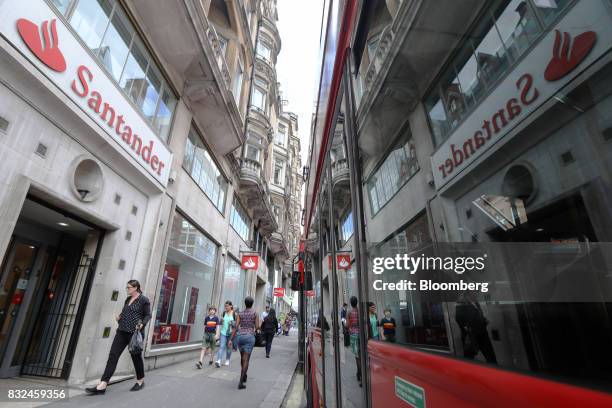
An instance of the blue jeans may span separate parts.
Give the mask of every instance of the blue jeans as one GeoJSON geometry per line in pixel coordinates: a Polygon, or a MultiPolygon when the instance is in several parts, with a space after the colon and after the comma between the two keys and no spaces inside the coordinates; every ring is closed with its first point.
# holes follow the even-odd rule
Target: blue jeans
{"type": "Polygon", "coordinates": [[[221,361],[224,354],[225,354],[226,359],[229,363],[232,352],[232,348],[227,346],[229,345],[228,344],[230,337],[222,334],[220,337],[220,347],[217,353],[217,359],[219,362],[221,361]]]}

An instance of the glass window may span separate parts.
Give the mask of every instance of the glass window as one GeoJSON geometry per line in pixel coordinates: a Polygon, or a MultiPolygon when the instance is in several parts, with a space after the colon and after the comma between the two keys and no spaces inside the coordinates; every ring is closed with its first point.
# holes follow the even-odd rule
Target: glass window
{"type": "Polygon", "coordinates": [[[115,4],[115,0],[80,0],[73,13],[70,21],[71,25],[90,49],[96,52],[100,46],[104,34],[107,28],[113,8],[115,4]]]}
{"type": "Polygon", "coordinates": [[[226,57],[228,41],[227,39],[220,35],[218,35],[219,44],[221,51],[221,53],[224,58],[226,57]]]}
{"type": "Polygon", "coordinates": [[[257,54],[262,57],[268,61],[271,61],[271,48],[267,45],[263,43],[260,41],[257,46],[257,54]]]}
{"type": "Polygon", "coordinates": [[[279,128],[275,136],[275,144],[282,146],[286,145],[285,144],[285,139],[286,137],[285,132],[286,130],[284,128],[280,127],[279,128]]]}
{"type": "MultiPolygon", "coordinates": [[[[221,301],[224,304],[227,300],[231,301],[235,308],[238,308],[243,302],[245,294],[245,271],[241,269],[241,264],[230,257],[227,257],[223,282],[221,301]]],[[[222,305],[221,303],[220,310],[222,310],[222,305]]]]}
{"type": "MultiPolygon", "coordinates": [[[[117,82],[126,94],[139,108],[161,139],[167,141],[173,114],[176,106],[176,98],[170,88],[165,82],[159,70],[148,53],[132,24],[120,5],[113,0],[79,0],[70,19],[70,23],[79,36],[99,59],[101,64],[117,82]]],[[[67,2],[55,2],[63,10],[67,9],[67,2]]]]}
{"type": "Polygon", "coordinates": [[[155,121],[154,125],[162,139],[167,141],[170,129],[172,118],[172,112],[174,111],[176,103],[176,99],[172,93],[166,88],[164,88],[161,99],[160,99],[155,121]]]}
{"type": "Polygon", "coordinates": [[[533,0],[536,10],[539,14],[543,16],[543,19],[546,25],[553,23],[556,19],[573,0],[533,0]]]}
{"type": "Polygon", "coordinates": [[[523,0],[513,0],[509,5],[496,20],[496,27],[503,42],[509,61],[513,61],[520,57],[527,48],[535,41],[542,31],[538,22],[529,3],[523,0]]]}
{"type": "Polygon", "coordinates": [[[380,34],[382,33],[377,33],[369,39],[367,45],[368,49],[368,53],[370,61],[374,59],[376,51],[378,47],[378,45],[380,38],[380,34]]]}
{"type": "Polygon", "coordinates": [[[125,68],[124,68],[121,79],[119,83],[122,89],[125,91],[132,101],[137,102],[138,97],[141,93],[145,82],[145,75],[148,65],[148,57],[143,45],[141,44],[140,40],[135,39],[132,44],[125,68]]]}
{"type": "Polygon", "coordinates": [[[209,153],[197,132],[192,127],[187,141],[183,165],[184,169],[190,174],[192,178],[204,192],[213,203],[217,209],[223,213],[224,209],[225,197],[227,189],[227,182],[209,153]]]}
{"type": "Polygon", "coordinates": [[[161,88],[161,76],[153,66],[150,65],[146,75],[146,80],[138,100],[137,103],[142,110],[147,119],[152,122],[155,116],[161,88]]]}
{"type": "Polygon", "coordinates": [[[469,109],[478,105],[487,93],[508,70],[511,64],[518,60],[544,31],[536,18],[530,2],[522,0],[502,1],[502,6],[486,14],[441,78],[439,84],[425,102],[436,145],[442,143],[467,114],[469,109]]]}
{"type": "Polygon", "coordinates": [[[253,106],[265,112],[266,95],[265,91],[264,91],[257,87],[255,87],[253,91],[252,100],[252,106],[253,106]]]}
{"type": "Polygon", "coordinates": [[[341,237],[343,242],[346,242],[353,234],[353,224],[352,211],[348,211],[341,221],[341,237]]]}
{"type": "Polygon", "coordinates": [[[212,299],[213,284],[217,257],[217,245],[198,229],[177,212],[174,217],[166,261],[157,306],[156,319],[154,325],[153,345],[184,343],[200,343],[204,328],[203,324],[207,309],[212,299]]]}
{"type": "Polygon", "coordinates": [[[242,91],[243,77],[243,69],[240,62],[238,61],[237,63],[235,76],[234,81],[234,85],[233,92],[235,100],[237,106],[240,106],[240,100],[242,91]]]}
{"type": "Polygon", "coordinates": [[[114,13],[110,24],[107,29],[98,52],[98,57],[104,66],[117,82],[119,80],[125,64],[134,32],[132,27],[123,11],[118,6],[114,13]]]}
{"type": "Polygon", "coordinates": [[[274,184],[281,186],[284,185],[283,173],[284,167],[284,163],[281,161],[277,159],[274,164],[274,175],[273,180],[274,184]]]}
{"type": "Polygon", "coordinates": [[[254,146],[250,144],[247,144],[246,151],[246,158],[259,162],[260,151],[259,148],[254,146]]]}
{"type": "Polygon", "coordinates": [[[419,165],[417,160],[415,147],[411,135],[408,133],[397,141],[394,147],[371,177],[367,183],[367,190],[369,194],[372,207],[372,214],[375,215],[399,190],[419,169],[419,165]]]}
{"type": "Polygon", "coordinates": [[[66,12],[72,0],[52,0],[53,5],[56,7],[61,14],[66,14],[66,12]]]}
{"type": "Polygon", "coordinates": [[[251,221],[246,212],[238,200],[234,197],[232,204],[231,212],[230,217],[230,222],[233,228],[244,241],[247,242],[250,236],[250,227],[251,221]]]}

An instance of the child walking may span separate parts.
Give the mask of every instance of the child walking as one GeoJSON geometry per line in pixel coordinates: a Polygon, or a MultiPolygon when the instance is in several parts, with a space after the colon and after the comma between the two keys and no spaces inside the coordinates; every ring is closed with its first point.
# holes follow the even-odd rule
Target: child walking
{"type": "Polygon", "coordinates": [[[196,363],[196,367],[201,370],[202,366],[202,362],[207,351],[210,350],[210,358],[209,365],[213,365],[213,359],[215,350],[216,342],[219,338],[219,330],[220,320],[216,315],[217,309],[211,306],[208,311],[208,315],[204,321],[204,335],[202,344],[202,348],[199,361],[196,363]]]}

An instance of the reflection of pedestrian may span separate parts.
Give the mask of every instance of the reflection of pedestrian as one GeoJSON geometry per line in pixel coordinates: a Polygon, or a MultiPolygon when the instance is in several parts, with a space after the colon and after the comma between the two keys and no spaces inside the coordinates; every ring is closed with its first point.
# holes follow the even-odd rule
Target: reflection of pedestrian
{"type": "Polygon", "coordinates": [[[351,350],[355,357],[357,370],[357,379],[361,387],[362,383],[362,379],[360,360],[360,344],[359,335],[360,329],[359,320],[358,301],[357,297],[353,296],[350,299],[350,303],[352,308],[348,314],[347,321],[347,325],[349,330],[351,350]]]}
{"type": "Polygon", "coordinates": [[[376,305],[372,302],[368,302],[368,318],[369,322],[368,331],[368,339],[380,340],[380,336],[378,327],[380,326],[376,312],[376,305]]]}
{"type": "Polygon", "coordinates": [[[383,340],[394,343],[396,335],[396,323],[395,319],[391,315],[391,309],[385,309],[384,312],[385,317],[381,319],[381,325],[383,329],[383,340]]]}
{"type": "MultiPolygon", "coordinates": [[[[86,388],[86,392],[93,395],[104,394],[109,381],[115,370],[120,356],[131,340],[133,333],[137,330],[144,331],[144,328],[151,318],[150,303],[149,299],[142,295],[140,284],[137,280],[129,280],[126,287],[128,297],[125,302],[121,314],[115,317],[118,322],[118,328],[111,346],[105,370],[99,383],[97,386],[86,388]]],[[[136,373],[136,382],[129,391],[140,391],[144,386],[144,366],[141,353],[131,354],[136,373]]]]}
{"type": "Polygon", "coordinates": [[[480,305],[475,299],[471,292],[465,292],[456,304],[455,319],[461,330],[461,339],[465,358],[474,359],[478,352],[481,351],[485,359],[489,363],[497,364],[495,353],[487,329],[488,321],[484,315],[480,305]]]}

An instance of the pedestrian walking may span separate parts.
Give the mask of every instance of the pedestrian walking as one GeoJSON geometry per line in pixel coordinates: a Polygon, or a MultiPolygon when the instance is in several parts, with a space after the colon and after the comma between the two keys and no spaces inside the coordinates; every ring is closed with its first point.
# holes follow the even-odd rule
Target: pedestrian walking
{"type": "Polygon", "coordinates": [[[197,369],[201,369],[206,352],[210,351],[210,358],[209,365],[212,365],[215,352],[216,341],[219,339],[219,331],[220,321],[216,314],[216,307],[210,306],[208,311],[208,315],[204,321],[204,332],[201,351],[199,360],[196,364],[197,369]]]}
{"type": "Polygon", "coordinates": [[[242,389],[246,388],[247,374],[250,358],[255,342],[255,333],[259,328],[260,324],[259,317],[255,311],[252,308],[254,301],[251,296],[245,298],[245,310],[238,313],[237,320],[237,325],[232,334],[232,337],[229,343],[230,347],[236,340],[241,356],[241,372],[238,389],[242,389]]]}
{"type": "MultiPolygon", "coordinates": [[[[124,303],[124,306],[120,314],[116,316],[118,327],[114,338],[111,347],[105,369],[100,381],[95,387],[89,387],[84,390],[88,393],[94,395],[104,394],[108,385],[108,383],[116,369],[119,358],[123,351],[129,343],[134,333],[139,329],[144,334],[144,328],[151,319],[150,300],[142,294],[140,283],[136,280],[131,280],[127,282],[126,289],[128,296],[124,303]]],[[[140,391],[144,386],[144,366],[141,352],[130,354],[135,368],[137,381],[129,391],[140,391]]]]}
{"type": "Polygon", "coordinates": [[[273,339],[278,326],[278,321],[276,317],[275,309],[271,308],[268,313],[268,314],[262,323],[262,330],[266,344],[265,343],[266,354],[266,358],[270,358],[270,353],[273,339]]]}
{"type": "Polygon", "coordinates": [[[266,304],[265,311],[261,313],[260,321],[263,322],[264,319],[266,318],[270,311],[270,306],[266,304]]]}
{"type": "Polygon", "coordinates": [[[228,345],[233,331],[236,325],[236,320],[232,302],[228,300],[224,305],[224,311],[222,315],[222,318],[220,334],[220,347],[217,355],[216,368],[220,367],[222,358],[225,356],[225,366],[229,366],[232,352],[232,348],[228,345]]]}
{"type": "Polygon", "coordinates": [[[380,340],[379,326],[381,325],[378,319],[376,311],[376,305],[372,302],[368,302],[368,318],[369,322],[368,331],[368,339],[380,340]]]}

